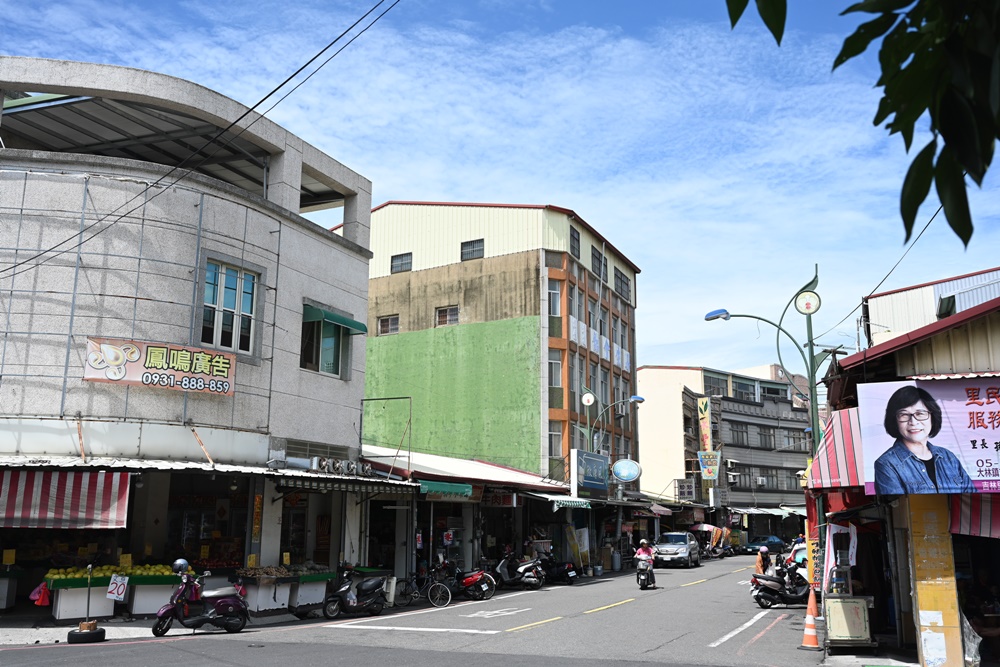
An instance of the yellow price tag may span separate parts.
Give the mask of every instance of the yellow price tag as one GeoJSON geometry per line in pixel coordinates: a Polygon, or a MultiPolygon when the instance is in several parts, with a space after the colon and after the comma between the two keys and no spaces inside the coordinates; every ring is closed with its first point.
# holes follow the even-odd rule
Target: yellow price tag
{"type": "Polygon", "coordinates": [[[213,530],[211,534],[212,538],[215,539],[220,539],[222,536],[221,531],[217,530],[213,530]]]}
{"type": "Polygon", "coordinates": [[[144,554],[147,558],[148,557],[152,555],[152,545],[147,543],[144,547],[144,554]]]}
{"type": "Polygon", "coordinates": [[[257,567],[257,554],[249,554],[247,560],[247,567],[257,567]]]}
{"type": "Polygon", "coordinates": [[[15,565],[15,549],[3,549],[2,564],[4,565],[15,565]]]}
{"type": "Polygon", "coordinates": [[[87,547],[79,547],[77,551],[77,555],[80,557],[86,557],[90,554],[87,547]]]}
{"type": "Polygon", "coordinates": [[[200,559],[208,559],[210,555],[210,545],[202,545],[200,548],[200,559]]]}
{"type": "Polygon", "coordinates": [[[87,547],[87,553],[90,554],[96,554],[98,551],[98,543],[89,543],[87,547]]]}
{"type": "Polygon", "coordinates": [[[282,555],[282,561],[283,565],[290,565],[290,552],[283,552],[282,555]]]}
{"type": "Polygon", "coordinates": [[[122,553],[119,558],[119,566],[123,568],[132,568],[132,558],[131,554],[122,553]]]}

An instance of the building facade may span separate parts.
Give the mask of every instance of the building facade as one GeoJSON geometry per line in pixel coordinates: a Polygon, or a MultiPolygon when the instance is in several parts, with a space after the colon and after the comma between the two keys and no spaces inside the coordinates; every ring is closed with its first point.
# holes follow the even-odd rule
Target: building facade
{"type": "Polygon", "coordinates": [[[364,498],[378,492],[409,493],[413,485],[349,473],[357,471],[359,452],[356,432],[365,375],[370,182],[245,106],[195,84],[155,73],[96,64],[0,57],[0,88],[6,92],[0,134],[5,146],[0,172],[0,296],[5,329],[0,354],[0,473],[7,505],[0,515],[0,546],[17,550],[19,566],[42,569],[54,562],[116,561],[118,553],[133,555],[133,562],[169,563],[177,557],[242,566],[363,559],[364,498]],[[301,217],[304,210],[342,206],[345,224],[339,236],[301,217]],[[91,493],[65,510],[49,502],[68,488],[91,493]]]}

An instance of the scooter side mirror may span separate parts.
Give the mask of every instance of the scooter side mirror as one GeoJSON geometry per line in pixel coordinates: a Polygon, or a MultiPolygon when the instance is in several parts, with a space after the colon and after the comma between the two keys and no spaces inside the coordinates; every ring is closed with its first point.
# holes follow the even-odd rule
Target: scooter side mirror
{"type": "Polygon", "coordinates": [[[212,576],[212,574],[210,570],[205,570],[203,574],[203,576],[212,576]]]}

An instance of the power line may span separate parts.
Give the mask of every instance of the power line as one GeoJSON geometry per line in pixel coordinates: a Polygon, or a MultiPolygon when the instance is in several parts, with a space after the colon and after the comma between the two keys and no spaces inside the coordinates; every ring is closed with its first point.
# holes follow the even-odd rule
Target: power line
{"type": "Polygon", "coordinates": [[[376,4],[304,64],[235,120],[214,135],[168,171],[125,202],[69,237],[43,251],[0,270],[0,275],[11,272],[11,278],[27,271],[32,270],[54,258],[80,247],[144,206],[199,167],[240,136],[327,64],[362,34],[370,28],[401,0],[396,1],[342,47],[324,61],[302,81],[244,128],[240,130],[175,179],[147,199],[119,215],[103,228],[82,239],[83,235],[93,228],[150,191],[183,167],[187,162],[210,146],[275,94],[331,48],[377,9],[386,0],[379,0],[376,4]],[[78,237],[80,241],[73,245],[57,251],[60,247],[78,237]],[[15,270],[28,264],[32,265],[20,271],[15,270]]]}

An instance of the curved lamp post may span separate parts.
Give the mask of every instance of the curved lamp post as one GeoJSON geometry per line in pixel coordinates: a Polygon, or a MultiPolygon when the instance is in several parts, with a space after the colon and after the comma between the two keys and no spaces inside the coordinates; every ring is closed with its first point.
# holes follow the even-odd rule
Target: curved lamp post
{"type": "MultiPolygon", "coordinates": [[[[594,426],[603,419],[608,412],[615,406],[621,404],[642,404],[645,399],[641,396],[633,395],[628,398],[619,400],[605,406],[598,414],[595,420],[591,423],[588,412],[588,426],[586,430],[588,442],[589,451],[594,451],[594,426]]],[[[588,408],[598,401],[596,395],[587,388],[580,398],[582,404],[588,408]]],[[[583,429],[578,424],[577,427],[583,429]]]]}

